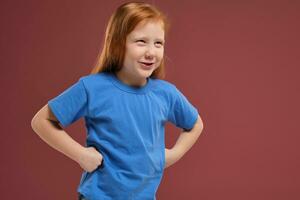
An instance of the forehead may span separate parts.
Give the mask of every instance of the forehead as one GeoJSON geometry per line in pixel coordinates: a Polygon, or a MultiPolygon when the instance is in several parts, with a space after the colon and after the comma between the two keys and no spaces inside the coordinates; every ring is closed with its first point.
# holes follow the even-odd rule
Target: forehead
{"type": "Polygon", "coordinates": [[[128,37],[154,37],[162,39],[164,38],[164,29],[163,22],[159,21],[150,20],[146,21],[143,21],[138,24],[131,33],[128,34],[128,37]]]}

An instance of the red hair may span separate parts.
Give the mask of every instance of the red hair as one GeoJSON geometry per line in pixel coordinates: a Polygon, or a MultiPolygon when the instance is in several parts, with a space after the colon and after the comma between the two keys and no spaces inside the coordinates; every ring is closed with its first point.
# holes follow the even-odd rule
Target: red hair
{"type": "MultiPolygon", "coordinates": [[[[145,22],[148,20],[154,20],[162,23],[165,34],[169,28],[169,24],[165,15],[154,6],[146,3],[138,2],[131,2],[123,4],[117,8],[110,18],[106,29],[103,48],[99,54],[97,58],[96,64],[91,72],[93,74],[103,72],[117,72],[122,68],[124,60],[125,52],[126,38],[129,33],[141,22],[145,22]]],[[[164,78],[165,73],[164,70],[164,58],[163,58],[159,67],[155,70],[153,72],[151,76],[153,78],[164,78]]]]}

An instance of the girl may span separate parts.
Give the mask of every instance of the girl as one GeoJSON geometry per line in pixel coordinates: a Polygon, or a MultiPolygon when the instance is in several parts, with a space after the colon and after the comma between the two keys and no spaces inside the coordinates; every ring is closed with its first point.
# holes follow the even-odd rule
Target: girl
{"type": "Polygon", "coordinates": [[[59,95],[49,101],[32,119],[32,128],[46,143],[75,161],[84,169],[80,183],[78,187],[79,199],[98,200],[153,200],[161,180],[164,169],[177,161],[188,151],[198,138],[203,128],[203,124],[197,110],[174,85],[161,79],[164,73],[164,57],[165,33],[168,25],[165,16],[154,6],[144,3],[127,3],[120,6],[110,18],[106,31],[104,45],[97,64],[90,75],[83,76],[75,83],[59,95]],[[87,132],[86,147],[82,146],[70,137],[63,129],[77,120],[84,116],[87,132]],[[183,131],[172,149],[165,149],[164,136],[164,125],[168,121],[183,129],[183,131]]]}

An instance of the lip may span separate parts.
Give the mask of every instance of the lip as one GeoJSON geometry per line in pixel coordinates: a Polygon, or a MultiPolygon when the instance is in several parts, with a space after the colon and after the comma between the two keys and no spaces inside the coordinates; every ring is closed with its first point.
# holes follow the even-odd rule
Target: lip
{"type": "Polygon", "coordinates": [[[139,63],[146,64],[153,64],[155,62],[142,62],[142,61],[139,63]]]}
{"type": "Polygon", "coordinates": [[[152,69],[152,68],[154,64],[154,62],[139,62],[142,68],[148,70],[152,69]]]}

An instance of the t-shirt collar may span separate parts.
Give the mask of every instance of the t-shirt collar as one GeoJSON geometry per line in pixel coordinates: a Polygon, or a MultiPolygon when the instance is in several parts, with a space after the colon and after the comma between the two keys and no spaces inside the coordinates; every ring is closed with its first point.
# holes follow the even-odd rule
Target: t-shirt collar
{"type": "Polygon", "coordinates": [[[109,73],[108,75],[113,84],[118,88],[126,92],[140,94],[146,94],[149,89],[150,85],[152,81],[151,78],[148,77],[147,79],[147,83],[144,85],[139,87],[135,86],[131,86],[127,84],[126,84],[119,79],[114,73],[109,73]]]}

